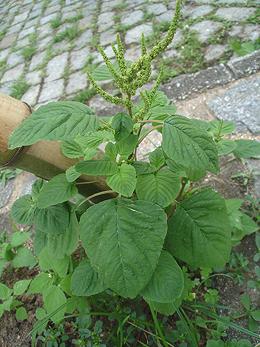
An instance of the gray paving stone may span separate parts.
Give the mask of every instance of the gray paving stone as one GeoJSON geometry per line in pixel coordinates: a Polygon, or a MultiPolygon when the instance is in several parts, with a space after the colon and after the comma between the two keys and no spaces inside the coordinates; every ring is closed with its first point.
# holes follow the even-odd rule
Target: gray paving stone
{"type": "Polygon", "coordinates": [[[141,51],[140,46],[134,46],[126,50],[125,54],[125,58],[130,61],[134,61],[140,57],[141,55],[141,51]]]}
{"type": "Polygon", "coordinates": [[[19,53],[14,52],[12,53],[8,56],[7,63],[7,65],[10,67],[14,66],[20,63],[23,63],[24,59],[23,58],[19,53]]]}
{"type": "Polygon", "coordinates": [[[220,64],[197,72],[197,73],[182,75],[172,79],[172,81],[162,86],[161,88],[167,95],[172,101],[183,100],[195,93],[222,85],[227,83],[233,80],[233,77],[230,71],[222,64],[220,64]]]}
{"type": "Polygon", "coordinates": [[[152,34],[153,32],[152,24],[148,23],[144,24],[142,24],[128,31],[126,34],[125,40],[126,44],[132,44],[130,43],[140,42],[140,40],[142,33],[146,36],[148,36],[152,34]]]}
{"type": "Polygon", "coordinates": [[[190,28],[190,30],[197,32],[200,42],[204,43],[211,37],[222,27],[221,23],[208,20],[203,20],[205,21],[202,21],[192,25],[190,28]]]}
{"type": "Polygon", "coordinates": [[[28,83],[28,84],[33,85],[40,84],[42,79],[41,75],[41,71],[37,70],[35,71],[26,73],[25,78],[28,83]]]}
{"type": "Polygon", "coordinates": [[[235,121],[238,125],[242,125],[241,124],[254,134],[260,134],[260,76],[256,76],[249,80],[242,80],[236,85],[227,90],[224,94],[213,99],[208,102],[209,107],[219,119],[230,120],[235,121]]]}
{"type": "Polygon", "coordinates": [[[48,62],[46,70],[47,78],[46,76],[46,81],[48,82],[53,81],[59,79],[63,76],[64,71],[68,61],[68,52],[66,52],[62,54],[55,57],[48,62]]]}
{"type": "Polygon", "coordinates": [[[53,30],[48,22],[47,24],[43,25],[40,26],[39,37],[38,35],[39,39],[40,39],[48,35],[53,35],[53,30]]]}
{"type": "Polygon", "coordinates": [[[10,27],[7,32],[7,35],[20,32],[21,29],[24,23],[22,22],[20,23],[19,23],[10,27]]]}
{"type": "Polygon", "coordinates": [[[200,6],[193,8],[191,8],[191,10],[186,12],[186,15],[191,18],[194,19],[198,19],[196,18],[202,17],[211,13],[214,9],[215,8],[209,5],[202,5],[204,6],[200,6]]]}
{"type": "Polygon", "coordinates": [[[11,94],[13,82],[7,82],[5,83],[0,83],[0,92],[4,94],[9,95],[11,94]]]}
{"type": "Polygon", "coordinates": [[[31,26],[35,26],[38,22],[38,17],[35,18],[30,20],[26,22],[26,23],[23,29],[27,29],[33,27],[31,26]]]}
{"type": "Polygon", "coordinates": [[[87,86],[87,81],[86,74],[79,71],[80,72],[73,73],[69,78],[68,83],[66,87],[66,93],[69,94],[73,94],[77,92],[86,88],[87,86]]]}
{"type": "Polygon", "coordinates": [[[260,25],[255,24],[248,24],[244,26],[244,37],[245,39],[254,41],[258,39],[260,36],[260,25]]]}
{"type": "Polygon", "coordinates": [[[11,35],[6,35],[0,42],[0,50],[7,48],[8,48],[13,45],[13,44],[16,40],[17,36],[17,34],[9,34],[11,35]]]}
{"type": "Polygon", "coordinates": [[[30,44],[30,40],[29,36],[26,37],[22,39],[18,40],[17,41],[15,47],[15,49],[18,49],[23,48],[29,45],[30,44]]]}
{"type": "Polygon", "coordinates": [[[36,104],[40,89],[40,85],[34,85],[36,86],[31,86],[27,91],[22,97],[22,101],[24,101],[30,105],[33,106],[36,104]]]}
{"type": "Polygon", "coordinates": [[[116,35],[114,30],[112,29],[110,29],[106,31],[101,33],[100,38],[100,42],[101,46],[105,46],[109,44],[114,43],[116,39],[116,35]]]}
{"type": "Polygon", "coordinates": [[[5,50],[0,50],[0,61],[2,61],[6,59],[10,51],[9,49],[3,49],[5,50]]]}
{"type": "Polygon", "coordinates": [[[255,10],[255,8],[249,8],[231,7],[227,7],[225,8],[220,8],[216,11],[216,15],[226,20],[232,21],[236,21],[235,22],[247,19],[248,17],[254,14],[255,10]]]}
{"type": "Polygon", "coordinates": [[[212,45],[208,46],[205,53],[204,58],[206,62],[211,62],[220,58],[225,52],[228,48],[228,46],[226,45],[215,44],[217,45],[212,45]]]}
{"type": "Polygon", "coordinates": [[[92,31],[90,30],[88,30],[84,32],[75,40],[74,44],[75,42],[75,47],[79,49],[85,47],[91,42],[92,38],[93,34],[92,36],[92,31]]]}
{"type": "Polygon", "coordinates": [[[52,36],[50,35],[51,36],[47,36],[41,39],[37,40],[38,47],[39,51],[42,50],[46,50],[46,48],[50,43],[52,40],[52,36]]]}
{"type": "Polygon", "coordinates": [[[78,26],[79,30],[84,30],[88,28],[90,28],[92,21],[92,17],[94,17],[90,14],[87,15],[89,16],[82,18],[82,19],[78,21],[78,26]]]}
{"type": "Polygon", "coordinates": [[[25,11],[25,12],[20,14],[16,16],[15,17],[13,23],[14,24],[18,24],[16,23],[22,22],[26,20],[29,14],[29,11],[25,11]]]}
{"type": "Polygon", "coordinates": [[[38,102],[41,103],[49,101],[54,99],[58,99],[62,97],[63,96],[64,86],[64,80],[62,79],[58,79],[60,80],[57,80],[49,82],[45,82],[43,85],[38,102]]]}
{"type": "Polygon", "coordinates": [[[19,40],[31,34],[35,33],[35,27],[33,26],[29,27],[31,28],[24,29],[21,31],[18,37],[18,41],[19,40]]]}
{"type": "Polygon", "coordinates": [[[182,42],[183,38],[183,34],[181,30],[179,29],[177,29],[176,34],[175,32],[174,38],[172,42],[168,47],[170,48],[174,48],[182,42]]]}
{"type": "Polygon", "coordinates": [[[38,53],[33,56],[29,67],[29,71],[33,71],[35,68],[43,63],[46,55],[46,52],[43,51],[43,52],[38,53]]]}
{"type": "Polygon", "coordinates": [[[110,116],[123,111],[123,108],[120,106],[111,104],[103,99],[101,96],[97,95],[96,94],[89,102],[89,106],[94,110],[96,115],[101,116],[110,116]]]}
{"type": "Polygon", "coordinates": [[[155,15],[159,15],[163,13],[167,12],[167,8],[164,4],[160,3],[156,3],[154,4],[148,5],[148,9],[147,7],[148,12],[153,14],[155,15]]]}
{"type": "Polygon", "coordinates": [[[15,67],[6,71],[1,80],[1,83],[5,83],[6,82],[18,80],[21,76],[23,72],[24,68],[24,64],[20,64],[15,67]]]}
{"type": "Polygon", "coordinates": [[[6,206],[7,205],[12,194],[14,189],[14,180],[12,179],[7,182],[5,186],[3,183],[0,183],[0,208],[2,208],[6,206]]]}
{"type": "Polygon", "coordinates": [[[51,23],[49,22],[57,17],[56,13],[53,13],[46,16],[43,16],[40,20],[40,24],[43,25],[47,23],[51,23]]]}
{"type": "Polygon", "coordinates": [[[58,54],[63,53],[61,52],[69,51],[70,49],[70,42],[62,41],[60,42],[58,42],[52,45],[52,47],[53,53],[58,54]]]}
{"type": "Polygon", "coordinates": [[[140,10],[135,10],[137,11],[130,12],[125,14],[121,19],[121,23],[124,25],[133,25],[137,23],[143,19],[143,12],[140,10]]]}
{"type": "Polygon", "coordinates": [[[83,68],[86,62],[89,55],[89,50],[88,48],[84,48],[79,50],[73,51],[71,51],[70,56],[70,69],[73,71],[79,70],[79,69],[83,68]]]}
{"type": "Polygon", "coordinates": [[[234,74],[237,79],[246,76],[250,75],[260,70],[260,52],[259,50],[254,52],[243,57],[240,57],[233,59],[230,60],[227,65],[232,70],[234,74]]]}
{"type": "Polygon", "coordinates": [[[45,15],[48,15],[54,13],[57,15],[61,7],[59,6],[61,5],[56,5],[48,7],[45,11],[45,15]]]}

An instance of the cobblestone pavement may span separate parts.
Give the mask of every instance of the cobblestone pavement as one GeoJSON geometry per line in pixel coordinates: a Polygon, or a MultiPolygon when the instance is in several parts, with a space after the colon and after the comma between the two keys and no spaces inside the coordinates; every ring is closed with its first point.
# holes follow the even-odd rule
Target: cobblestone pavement
{"type": "MultiPolygon", "coordinates": [[[[98,43],[105,47],[108,56],[112,56],[111,42],[115,40],[117,30],[121,33],[127,48],[126,55],[129,60],[136,58],[141,51],[138,44],[141,33],[145,34],[149,44],[155,41],[167,28],[173,12],[175,1],[167,0],[162,1],[142,0],[22,0],[12,1],[0,0],[0,91],[21,98],[33,106],[42,104],[52,100],[75,98],[84,102],[89,100],[92,95],[85,71],[90,66],[101,62],[95,48],[98,43]]],[[[260,25],[259,21],[260,1],[234,0],[197,0],[185,2],[181,27],[177,32],[174,41],[164,55],[163,61],[166,80],[179,74],[196,71],[226,60],[238,54],[259,48],[260,25]],[[247,43],[241,46],[242,41],[247,43]]],[[[93,106],[97,105],[95,95],[90,103],[93,106]]]]}

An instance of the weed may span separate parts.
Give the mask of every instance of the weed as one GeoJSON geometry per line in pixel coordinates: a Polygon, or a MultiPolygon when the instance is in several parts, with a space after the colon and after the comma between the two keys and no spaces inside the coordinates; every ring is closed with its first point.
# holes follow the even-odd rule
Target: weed
{"type": "Polygon", "coordinates": [[[77,26],[75,26],[77,25],[73,26],[56,35],[54,38],[54,43],[56,43],[60,42],[64,40],[72,41],[73,40],[78,36],[80,32],[77,26]]]}
{"type": "Polygon", "coordinates": [[[87,103],[92,97],[96,95],[96,91],[92,88],[79,92],[76,96],[74,96],[72,100],[84,103],[87,103]]]}
{"type": "Polygon", "coordinates": [[[62,22],[61,17],[58,17],[54,18],[54,19],[50,21],[50,24],[53,29],[56,29],[61,26],[62,22]]]}
{"type": "Polygon", "coordinates": [[[25,93],[29,88],[30,86],[25,80],[24,78],[21,78],[15,82],[12,86],[11,92],[11,96],[17,99],[20,99],[25,93]]]}

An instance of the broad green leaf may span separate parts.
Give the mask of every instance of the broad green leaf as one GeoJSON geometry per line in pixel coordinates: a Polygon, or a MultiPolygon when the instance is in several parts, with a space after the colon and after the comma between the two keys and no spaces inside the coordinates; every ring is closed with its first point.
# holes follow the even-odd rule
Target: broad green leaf
{"type": "Polygon", "coordinates": [[[39,257],[39,264],[40,268],[44,271],[52,270],[58,274],[61,278],[65,277],[68,271],[69,266],[70,258],[67,256],[64,257],[59,259],[54,255],[50,253],[49,249],[46,247],[40,252],[39,257]]]}
{"type": "Polygon", "coordinates": [[[133,126],[134,124],[132,119],[128,114],[124,113],[118,113],[113,117],[111,125],[115,131],[115,137],[116,141],[119,141],[124,139],[130,135],[133,130],[133,126]]]}
{"type": "Polygon", "coordinates": [[[21,224],[25,224],[29,225],[33,224],[36,206],[32,199],[30,195],[25,195],[15,201],[12,207],[11,214],[12,217],[15,222],[21,224]]]}
{"type": "Polygon", "coordinates": [[[210,189],[204,189],[194,193],[188,198],[179,203],[175,213],[170,219],[168,223],[168,232],[166,240],[166,249],[170,251],[172,255],[195,267],[222,267],[229,259],[231,244],[230,226],[224,199],[217,193],[210,189]]]}
{"type": "Polygon", "coordinates": [[[136,192],[139,200],[147,200],[156,203],[164,208],[168,206],[177,196],[180,189],[180,178],[170,170],[167,168],[163,168],[155,173],[144,175],[139,175],[137,179],[136,192]]]}
{"type": "Polygon", "coordinates": [[[200,168],[189,166],[191,167],[183,167],[182,165],[178,164],[176,164],[173,160],[167,159],[166,162],[167,165],[170,170],[180,177],[186,177],[190,180],[193,181],[197,181],[201,179],[201,178],[205,176],[205,170],[200,168]]]}
{"type": "Polygon", "coordinates": [[[27,289],[31,281],[32,280],[22,280],[15,282],[15,283],[13,287],[14,295],[22,295],[27,289]]]}
{"type": "Polygon", "coordinates": [[[69,226],[66,229],[64,233],[58,234],[48,233],[47,238],[46,246],[48,249],[49,253],[53,255],[56,258],[60,259],[70,255],[74,252],[77,247],[79,239],[79,228],[77,219],[75,213],[71,213],[69,226]]]}
{"type": "Polygon", "coordinates": [[[218,173],[218,160],[217,147],[208,133],[200,128],[195,126],[191,119],[184,117],[177,116],[165,121],[163,129],[163,138],[162,147],[167,156],[171,159],[178,165],[180,165],[186,168],[196,168],[196,170],[208,170],[214,173],[218,173]]]}
{"type": "Polygon", "coordinates": [[[259,228],[258,226],[251,217],[246,214],[242,213],[241,214],[241,223],[243,230],[247,236],[255,232],[260,229],[259,228]]]}
{"type": "Polygon", "coordinates": [[[83,150],[82,149],[80,145],[74,140],[69,140],[71,141],[66,141],[62,142],[61,146],[61,150],[64,156],[68,157],[69,158],[79,158],[84,156],[83,150]]]}
{"type": "Polygon", "coordinates": [[[116,147],[118,152],[122,157],[127,159],[133,152],[138,142],[138,136],[133,134],[130,134],[129,136],[121,140],[116,143],[116,147]]]}
{"type": "Polygon", "coordinates": [[[229,219],[231,227],[234,227],[241,230],[242,229],[241,218],[242,213],[238,210],[240,209],[243,202],[243,200],[239,199],[227,199],[229,200],[225,200],[225,202],[229,219]]]}
{"type": "Polygon", "coordinates": [[[73,182],[77,180],[81,175],[81,174],[76,171],[75,166],[74,166],[70,167],[70,168],[66,170],[66,178],[68,182],[73,182]]]}
{"type": "Polygon", "coordinates": [[[6,284],[0,283],[0,299],[3,300],[7,300],[10,296],[12,292],[12,290],[5,285],[6,284]]]}
{"type": "Polygon", "coordinates": [[[162,248],[167,228],[165,212],[157,205],[144,201],[133,201],[121,198],[119,199],[113,199],[102,202],[91,207],[82,215],[80,223],[80,233],[82,242],[88,256],[93,267],[102,277],[107,286],[122,296],[134,298],[145,286],[149,282],[157,264],[162,248]]]}
{"type": "Polygon", "coordinates": [[[32,253],[32,251],[26,248],[19,248],[13,260],[12,259],[12,263],[15,268],[28,267],[32,267],[36,264],[36,260],[32,253]]]}
{"type": "Polygon", "coordinates": [[[149,154],[149,160],[152,166],[156,167],[158,169],[165,164],[165,159],[164,154],[162,150],[162,148],[158,147],[160,148],[157,148],[152,152],[149,154]]]}
{"type": "Polygon", "coordinates": [[[108,131],[104,130],[100,130],[98,131],[90,132],[83,136],[82,135],[78,136],[75,138],[75,142],[79,144],[85,154],[85,151],[91,149],[96,148],[102,143],[112,140],[114,140],[114,138],[112,130],[108,131]]]}
{"type": "Polygon", "coordinates": [[[35,312],[35,316],[37,320],[41,320],[45,318],[47,314],[46,313],[46,312],[43,308],[39,307],[41,308],[37,308],[35,312]]]}
{"type": "Polygon", "coordinates": [[[11,246],[13,247],[17,247],[22,245],[30,238],[30,234],[27,232],[21,232],[19,231],[12,234],[11,242],[11,246]]]}
{"type": "Polygon", "coordinates": [[[108,160],[86,160],[88,161],[83,161],[78,163],[75,167],[78,172],[82,174],[98,176],[106,176],[115,174],[118,170],[118,167],[116,162],[108,160]]]}
{"type": "Polygon", "coordinates": [[[146,301],[154,301],[160,303],[168,303],[173,302],[181,297],[184,287],[184,277],[181,269],[173,257],[166,251],[162,251],[157,266],[153,275],[150,281],[141,293],[146,301]]]}
{"type": "Polygon", "coordinates": [[[53,178],[46,184],[43,187],[39,194],[37,202],[37,207],[41,208],[40,209],[59,204],[68,200],[78,193],[78,191],[74,183],[71,183],[67,181],[66,176],[65,174],[59,174],[53,178]]]}
{"type": "Polygon", "coordinates": [[[117,173],[113,175],[108,177],[106,181],[107,185],[114,191],[122,195],[122,196],[131,197],[135,189],[137,180],[136,177],[136,173],[135,168],[131,165],[123,163],[119,168],[118,172],[117,173]]]}
{"type": "Polygon", "coordinates": [[[48,290],[47,289],[43,296],[44,306],[47,312],[47,314],[51,314],[50,320],[51,319],[54,323],[58,323],[63,319],[66,309],[66,304],[67,300],[62,290],[57,286],[52,285],[48,290]],[[57,311],[57,313],[53,314],[53,313],[57,311]]]}
{"type": "Polygon", "coordinates": [[[108,159],[109,157],[109,160],[115,161],[118,153],[117,150],[117,148],[115,144],[111,142],[110,142],[106,145],[105,150],[105,154],[108,159]]]}
{"type": "Polygon", "coordinates": [[[237,146],[235,141],[231,140],[222,140],[217,143],[218,155],[221,156],[227,155],[231,153],[235,150],[237,146]]]}
{"type": "Polygon", "coordinates": [[[46,105],[40,107],[21,123],[21,124],[11,135],[9,139],[9,147],[13,149],[18,147],[30,145],[41,140],[73,140],[77,135],[81,134],[83,135],[90,131],[96,130],[98,126],[98,121],[97,116],[93,115],[92,110],[85,105],[81,103],[73,101],[60,101],[58,102],[52,102],[46,105]]]}
{"type": "Polygon", "coordinates": [[[149,163],[141,161],[136,161],[131,165],[133,165],[136,171],[137,175],[149,174],[154,172],[156,171],[156,167],[153,166],[149,163]]]}
{"type": "Polygon", "coordinates": [[[107,66],[103,64],[95,68],[93,72],[92,73],[92,77],[93,77],[95,81],[103,81],[112,80],[113,78],[112,74],[111,73],[107,67],[107,66]]]}
{"type": "Polygon", "coordinates": [[[258,309],[259,310],[255,310],[251,312],[251,315],[253,319],[259,322],[260,320],[260,310],[258,309]]]}
{"type": "Polygon", "coordinates": [[[236,127],[235,123],[231,121],[215,120],[208,122],[209,126],[209,132],[210,132],[216,137],[222,137],[223,135],[227,135],[232,133],[235,131],[236,127]]]}
{"type": "Polygon", "coordinates": [[[37,227],[35,231],[34,240],[33,239],[34,253],[37,257],[38,256],[43,248],[47,245],[48,237],[48,233],[41,230],[37,227]]]}
{"type": "Polygon", "coordinates": [[[105,290],[106,287],[101,277],[91,266],[89,260],[83,260],[74,271],[71,278],[71,289],[73,294],[77,296],[89,296],[97,294],[105,290]]]}
{"type": "Polygon", "coordinates": [[[31,194],[33,201],[36,201],[41,190],[46,183],[47,185],[47,182],[42,179],[39,179],[35,181],[32,187],[32,192],[31,194]]]}
{"type": "Polygon", "coordinates": [[[34,278],[32,280],[28,289],[27,294],[35,294],[42,293],[52,285],[54,280],[52,276],[49,274],[42,272],[41,272],[34,278]]]}
{"type": "Polygon", "coordinates": [[[161,106],[157,105],[159,106],[152,107],[148,113],[148,118],[151,120],[155,119],[156,120],[161,120],[163,121],[170,118],[171,116],[176,114],[176,106],[174,105],[167,105],[161,106]]]}
{"type": "Polygon", "coordinates": [[[183,299],[177,299],[173,302],[167,303],[161,303],[153,301],[148,301],[149,305],[151,305],[154,310],[164,315],[165,315],[169,316],[174,314],[179,307],[181,306],[182,300],[183,299]]]}
{"type": "Polygon", "coordinates": [[[28,317],[28,315],[26,309],[23,307],[19,307],[16,311],[16,318],[18,321],[22,321],[27,319],[28,317]]]}
{"type": "Polygon", "coordinates": [[[35,219],[36,229],[38,229],[42,230],[47,233],[55,233],[57,234],[62,233],[65,231],[69,224],[70,218],[70,213],[66,204],[58,204],[58,205],[47,207],[49,208],[43,209],[37,209],[36,217],[35,219]]]}
{"type": "Polygon", "coordinates": [[[260,158],[260,142],[255,140],[244,140],[240,139],[242,140],[237,140],[235,141],[236,145],[236,148],[233,153],[238,158],[260,158]]]}

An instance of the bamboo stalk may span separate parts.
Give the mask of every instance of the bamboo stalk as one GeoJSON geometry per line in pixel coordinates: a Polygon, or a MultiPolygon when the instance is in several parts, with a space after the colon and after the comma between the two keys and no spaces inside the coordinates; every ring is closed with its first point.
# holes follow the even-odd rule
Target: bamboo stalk
{"type": "MultiPolygon", "coordinates": [[[[66,169],[75,164],[76,161],[63,156],[60,150],[60,145],[58,142],[48,141],[41,141],[29,147],[23,148],[20,153],[15,150],[8,150],[8,139],[13,130],[31,113],[30,107],[24,103],[9,96],[0,93],[0,167],[4,165],[5,166],[19,168],[25,171],[30,172],[41,178],[48,180],[54,176],[65,171],[66,169]]],[[[91,184],[81,185],[78,187],[81,193],[87,196],[103,191],[108,190],[104,177],[84,176],[79,180],[82,182],[92,182],[91,184]]]]}

